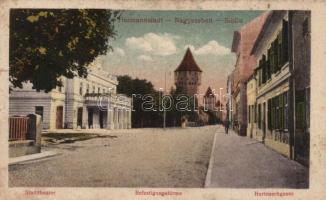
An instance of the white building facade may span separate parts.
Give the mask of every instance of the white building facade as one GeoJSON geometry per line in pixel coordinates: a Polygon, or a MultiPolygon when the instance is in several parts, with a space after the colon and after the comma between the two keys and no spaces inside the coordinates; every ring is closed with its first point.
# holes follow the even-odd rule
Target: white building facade
{"type": "Polygon", "coordinates": [[[38,92],[32,88],[32,84],[24,84],[22,89],[15,89],[10,93],[9,108],[9,112],[10,116],[25,115],[33,113],[40,114],[42,117],[44,129],[55,129],[68,128],[72,129],[89,128],[97,128],[114,129],[131,128],[131,116],[132,106],[131,99],[126,96],[116,93],[116,88],[118,84],[117,77],[109,74],[101,69],[101,65],[93,64],[89,68],[89,72],[87,78],[82,78],[76,77],[72,79],[60,78],[64,86],[55,88],[50,93],[38,92]]]}

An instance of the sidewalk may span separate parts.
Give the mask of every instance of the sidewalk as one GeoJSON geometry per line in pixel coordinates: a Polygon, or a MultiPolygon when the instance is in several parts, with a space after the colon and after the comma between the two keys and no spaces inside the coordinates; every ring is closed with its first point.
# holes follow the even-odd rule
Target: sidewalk
{"type": "Polygon", "coordinates": [[[40,153],[33,154],[22,156],[17,157],[9,158],[9,165],[19,164],[27,162],[32,161],[43,159],[51,157],[58,155],[58,153],[54,151],[44,151],[40,153]]]}
{"type": "Polygon", "coordinates": [[[206,188],[222,187],[239,188],[304,188],[308,187],[308,169],[300,164],[281,155],[265,146],[256,140],[245,137],[238,136],[234,131],[229,130],[229,134],[225,134],[223,127],[220,126],[215,136],[214,147],[211,158],[205,185],[206,188]]]}

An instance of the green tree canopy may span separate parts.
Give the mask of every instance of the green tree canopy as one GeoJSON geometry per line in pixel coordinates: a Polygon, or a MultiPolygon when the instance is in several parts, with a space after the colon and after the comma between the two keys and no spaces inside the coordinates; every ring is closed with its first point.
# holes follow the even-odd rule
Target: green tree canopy
{"type": "Polygon", "coordinates": [[[87,77],[87,67],[97,56],[106,54],[106,52],[112,48],[109,43],[110,39],[114,38],[116,34],[114,27],[114,22],[119,16],[119,12],[115,11],[96,9],[84,10],[86,9],[12,9],[10,13],[10,73],[10,81],[13,87],[22,87],[22,83],[30,81],[33,85],[33,88],[37,90],[43,90],[47,92],[56,87],[62,85],[58,77],[63,76],[70,78],[76,76],[87,77]]]}
{"type": "Polygon", "coordinates": [[[162,112],[156,111],[145,111],[142,106],[144,101],[143,97],[146,95],[149,95],[153,97],[155,108],[158,108],[159,104],[159,92],[155,90],[154,86],[151,82],[144,79],[137,79],[139,78],[134,79],[129,76],[125,75],[126,76],[119,76],[118,79],[117,93],[124,94],[132,98],[132,103],[134,112],[132,114],[132,126],[137,128],[140,127],[155,127],[162,126],[162,112]]]}

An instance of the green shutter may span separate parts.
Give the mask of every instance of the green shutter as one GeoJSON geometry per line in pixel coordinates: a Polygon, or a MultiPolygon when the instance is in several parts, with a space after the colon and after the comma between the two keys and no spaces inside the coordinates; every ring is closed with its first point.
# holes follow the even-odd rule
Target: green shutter
{"type": "Polygon", "coordinates": [[[269,99],[268,102],[268,116],[267,114],[268,118],[268,129],[271,130],[272,130],[272,110],[271,99],[269,99]]]}
{"type": "Polygon", "coordinates": [[[288,92],[283,93],[284,97],[283,96],[284,106],[284,121],[283,119],[284,123],[284,129],[288,129],[288,92]]]}
{"type": "Polygon", "coordinates": [[[280,69],[282,68],[283,64],[283,60],[282,56],[283,58],[282,51],[282,33],[281,31],[278,35],[277,40],[278,56],[278,64],[280,69]]]}
{"type": "Polygon", "coordinates": [[[283,94],[279,95],[279,108],[280,106],[279,111],[279,119],[280,129],[283,129],[284,125],[283,127],[283,106],[284,108],[283,103],[283,94]]]}
{"type": "Polygon", "coordinates": [[[258,126],[260,130],[261,128],[261,104],[259,104],[258,107],[258,126]]]}
{"type": "Polygon", "coordinates": [[[267,62],[266,55],[263,55],[263,59],[264,73],[264,77],[265,83],[268,79],[268,67],[267,62]]]}
{"type": "Polygon", "coordinates": [[[285,20],[283,20],[282,33],[282,46],[283,64],[284,64],[289,61],[289,56],[288,58],[289,53],[288,42],[288,22],[285,20]]]}
{"type": "Polygon", "coordinates": [[[274,60],[274,65],[275,71],[276,73],[279,69],[278,56],[278,45],[277,38],[273,43],[274,60]]]}
{"type": "Polygon", "coordinates": [[[274,73],[273,59],[272,56],[272,52],[271,48],[269,49],[268,50],[268,57],[267,62],[268,60],[269,69],[270,77],[272,76],[270,75],[274,73]]]}
{"type": "Polygon", "coordinates": [[[299,129],[304,129],[305,127],[305,95],[304,90],[300,91],[296,91],[296,107],[295,105],[296,111],[296,128],[299,129]]]}
{"type": "Polygon", "coordinates": [[[275,105],[275,129],[279,129],[279,120],[278,122],[279,118],[279,104],[278,100],[280,100],[276,97],[278,96],[274,97],[275,105]]]}

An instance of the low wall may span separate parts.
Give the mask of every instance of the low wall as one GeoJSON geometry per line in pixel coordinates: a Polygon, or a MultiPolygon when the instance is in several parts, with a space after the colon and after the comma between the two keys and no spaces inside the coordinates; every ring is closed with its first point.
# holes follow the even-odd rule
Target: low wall
{"type": "Polygon", "coordinates": [[[15,157],[27,155],[31,154],[40,153],[41,151],[41,141],[42,125],[41,116],[39,115],[33,114],[29,114],[28,116],[27,114],[28,120],[28,122],[26,139],[18,139],[13,141],[9,141],[9,157],[15,157]]]}

